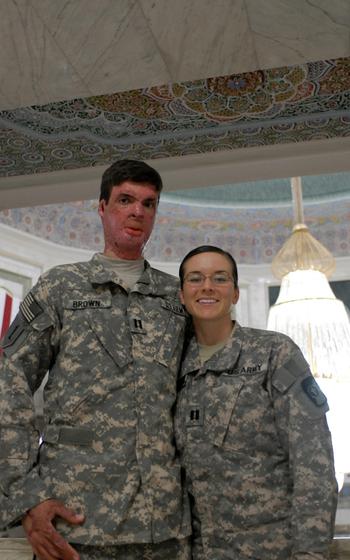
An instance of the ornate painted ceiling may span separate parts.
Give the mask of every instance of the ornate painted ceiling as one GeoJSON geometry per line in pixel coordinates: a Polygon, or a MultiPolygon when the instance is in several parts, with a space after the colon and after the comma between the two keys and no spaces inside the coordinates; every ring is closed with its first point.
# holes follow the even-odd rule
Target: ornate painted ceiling
{"type": "Polygon", "coordinates": [[[0,163],[1,176],[22,175],[100,165],[107,166],[113,160],[125,157],[146,159],[163,158],[284,143],[291,143],[350,136],[350,57],[294,66],[153,87],[118,93],[51,103],[44,105],[2,111],[0,115],[2,155],[0,163]]]}
{"type": "MultiPolygon", "coordinates": [[[[216,66],[207,66],[217,77],[206,77],[204,65],[197,67],[192,53],[193,74],[188,70],[153,73],[148,82],[145,77],[139,80],[145,86],[134,90],[129,85],[137,83],[135,69],[129,68],[129,82],[111,80],[111,59],[104,60],[109,77],[84,88],[84,80],[74,89],[74,81],[67,81],[64,88],[56,75],[58,93],[45,81],[46,89],[41,87],[41,76],[33,66],[32,77],[39,85],[17,94],[9,65],[13,102],[6,92],[5,108],[0,113],[0,198],[8,184],[18,186],[24,178],[62,173],[62,185],[71,172],[98,167],[104,168],[117,158],[128,157],[159,161],[218,154],[278,146],[315,145],[320,141],[346,140],[350,135],[350,63],[346,20],[350,22],[350,11],[341,0],[335,0],[332,9],[298,0],[300,37],[292,39],[285,25],[298,16],[281,0],[260,3],[268,11],[273,3],[280,25],[277,38],[277,22],[266,43],[260,41],[262,34],[268,35],[268,23],[262,10],[258,19],[254,19],[254,0],[242,0],[234,4],[241,8],[247,30],[250,17],[252,35],[245,36],[249,61],[238,49],[239,57],[229,65],[229,35],[222,36],[225,53],[216,66]],[[309,38],[305,20],[309,27],[318,24],[323,34],[309,38]],[[315,58],[319,52],[337,53],[338,58],[315,58]],[[234,71],[225,75],[215,74],[215,68],[234,71]],[[37,99],[39,103],[25,106],[25,99],[37,99]],[[173,78],[191,76],[200,78],[180,81],[173,78]],[[84,91],[84,97],[74,97],[73,91],[84,91]],[[162,85],[154,85],[161,76],[167,82],[162,85]],[[315,62],[306,62],[313,52],[315,62]],[[104,87],[115,93],[103,94],[104,87]],[[314,52],[310,46],[318,44],[314,52]]],[[[206,242],[218,244],[234,251],[245,263],[269,262],[290,231],[292,214],[284,181],[221,185],[219,178],[210,190],[190,190],[172,194],[165,192],[160,207],[156,229],[147,249],[148,256],[156,260],[179,260],[189,246],[206,242]]],[[[73,203],[9,209],[1,203],[0,223],[64,245],[97,250],[101,249],[101,228],[96,216],[96,202],[78,201],[73,203]]],[[[307,186],[308,177],[304,178],[307,206],[306,217],[314,235],[338,256],[350,256],[350,182],[347,173],[318,176],[316,168],[314,187],[307,186]],[[315,185],[322,183],[322,193],[315,191],[315,185]]],[[[68,1],[60,14],[51,0],[42,3],[42,14],[33,0],[27,0],[25,26],[35,17],[36,26],[53,41],[62,54],[65,48],[63,38],[70,24],[68,15],[83,6],[80,0],[68,1]]],[[[122,3],[152,28],[154,13],[162,3],[130,0],[122,3]]],[[[11,24],[16,20],[17,3],[6,0],[11,24]]],[[[234,3],[224,0],[220,17],[238,15],[230,11],[234,3]]],[[[104,22],[113,3],[103,0],[107,11],[98,15],[104,22]]],[[[66,54],[68,63],[76,55],[69,44],[66,54]]],[[[211,23],[207,22],[209,43],[214,46],[211,23]]],[[[100,75],[95,61],[95,78],[100,75]]],[[[3,93],[8,88],[5,75],[3,93]]],[[[210,2],[200,4],[207,10],[210,2]]],[[[163,52],[159,42],[157,53],[163,52]]]]}

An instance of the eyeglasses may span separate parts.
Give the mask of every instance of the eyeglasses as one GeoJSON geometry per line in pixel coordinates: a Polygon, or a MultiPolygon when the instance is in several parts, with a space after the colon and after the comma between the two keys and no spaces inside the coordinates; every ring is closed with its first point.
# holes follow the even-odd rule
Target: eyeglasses
{"type": "Polygon", "coordinates": [[[233,281],[233,277],[224,271],[220,272],[216,272],[210,275],[205,275],[200,272],[189,272],[185,277],[183,281],[193,286],[202,286],[208,277],[213,285],[217,286],[221,286],[233,281]]]}

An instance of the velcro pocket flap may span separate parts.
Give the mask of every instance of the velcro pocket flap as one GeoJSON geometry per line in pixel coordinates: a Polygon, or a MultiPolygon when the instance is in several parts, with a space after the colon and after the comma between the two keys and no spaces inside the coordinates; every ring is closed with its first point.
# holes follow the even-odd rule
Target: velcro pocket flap
{"type": "Polygon", "coordinates": [[[277,389],[280,393],[284,393],[288,391],[298,378],[303,377],[305,372],[309,371],[309,366],[304,358],[301,353],[300,354],[296,354],[287,362],[282,366],[276,370],[272,378],[272,386],[277,389]]]}

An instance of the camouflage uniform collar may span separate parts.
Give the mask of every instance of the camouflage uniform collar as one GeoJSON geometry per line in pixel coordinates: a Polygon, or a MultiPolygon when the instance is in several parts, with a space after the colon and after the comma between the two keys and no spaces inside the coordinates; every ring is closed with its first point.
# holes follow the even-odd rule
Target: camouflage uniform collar
{"type": "Polygon", "coordinates": [[[127,291],[128,291],[120,277],[116,273],[112,268],[106,267],[104,266],[103,262],[99,259],[98,254],[94,254],[90,262],[89,277],[90,282],[95,285],[113,283],[121,286],[127,291]]]}
{"type": "Polygon", "coordinates": [[[145,259],[145,268],[141,276],[132,289],[131,292],[137,292],[145,295],[152,294],[160,296],[165,295],[166,291],[166,285],[164,281],[164,278],[160,277],[159,272],[151,267],[149,263],[145,259]]]}
{"type": "Polygon", "coordinates": [[[175,312],[186,315],[184,309],[179,300],[179,290],[180,288],[179,281],[176,277],[157,269],[153,268],[148,261],[145,260],[145,268],[143,273],[130,292],[137,292],[146,295],[152,295],[168,299],[169,301],[173,302],[175,312]]]}
{"type": "Polygon", "coordinates": [[[198,347],[195,337],[192,337],[186,353],[181,372],[181,377],[191,372],[199,371],[199,374],[205,374],[208,370],[213,371],[218,373],[232,369],[237,361],[240,353],[244,337],[244,329],[236,322],[235,327],[232,334],[223,348],[217,352],[202,366],[200,362],[198,347]]]}
{"type": "MultiPolygon", "coordinates": [[[[137,292],[145,295],[150,294],[154,294],[160,296],[164,295],[168,292],[166,283],[164,277],[159,275],[159,271],[151,267],[149,262],[145,260],[144,263],[145,268],[141,276],[132,289],[131,292],[137,292]]],[[[99,260],[97,255],[94,254],[90,262],[89,279],[92,284],[104,284],[113,283],[121,286],[128,291],[122,281],[114,271],[102,265],[104,264],[99,260]]]]}

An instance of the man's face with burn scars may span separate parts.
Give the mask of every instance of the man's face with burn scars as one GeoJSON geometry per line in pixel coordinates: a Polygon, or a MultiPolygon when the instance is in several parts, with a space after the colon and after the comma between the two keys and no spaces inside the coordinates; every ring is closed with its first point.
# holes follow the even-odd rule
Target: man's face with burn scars
{"type": "Polygon", "coordinates": [[[143,249],[151,234],[154,224],[158,202],[158,194],[155,187],[147,183],[135,183],[131,181],[125,181],[120,185],[113,187],[108,202],[101,200],[98,211],[102,221],[104,231],[105,245],[104,255],[108,256],[131,260],[141,258],[143,249]]]}

